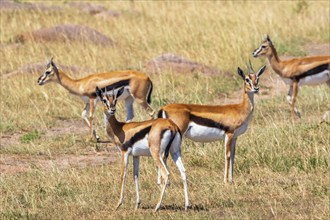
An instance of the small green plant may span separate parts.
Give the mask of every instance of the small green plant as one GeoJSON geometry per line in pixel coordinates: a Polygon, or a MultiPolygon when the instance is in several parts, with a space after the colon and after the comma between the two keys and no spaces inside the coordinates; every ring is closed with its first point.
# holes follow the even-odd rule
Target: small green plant
{"type": "Polygon", "coordinates": [[[29,143],[36,140],[40,138],[40,134],[39,132],[35,130],[35,131],[30,132],[26,134],[25,134],[22,136],[20,138],[21,143],[29,143]]]}

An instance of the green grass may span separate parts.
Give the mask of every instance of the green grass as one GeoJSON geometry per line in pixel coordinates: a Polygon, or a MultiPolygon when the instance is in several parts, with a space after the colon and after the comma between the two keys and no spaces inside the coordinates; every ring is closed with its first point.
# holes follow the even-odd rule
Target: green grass
{"type": "MultiPolygon", "coordinates": [[[[184,212],[184,200],[182,182],[174,163],[169,159],[170,181],[163,203],[163,209],[158,213],[153,213],[160,191],[156,183],[156,168],[151,158],[142,158],[140,166],[140,195],[142,200],[141,209],[134,212],[135,194],[131,160],[125,190],[124,204],[117,212],[113,210],[119,196],[120,186],[120,158],[113,150],[108,163],[96,166],[92,164],[85,166],[74,165],[63,168],[56,164],[50,165],[44,162],[65,156],[73,158],[87,154],[92,157],[110,150],[106,145],[96,145],[85,141],[87,136],[71,129],[67,134],[53,134],[50,130],[65,120],[80,120],[83,104],[79,98],[71,95],[59,85],[38,86],[36,82],[41,73],[31,75],[23,74],[8,78],[0,78],[0,131],[2,135],[17,137],[17,143],[0,147],[0,168],[27,166],[27,171],[0,174],[0,219],[231,219],[330,219],[329,199],[330,185],[329,159],[330,145],[330,125],[319,123],[322,114],[329,109],[330,98],[328,86],[302,87],[299,91],[297,105],[302,114],[302,121],[291,122],[290,109],[286,99],[286,92],[268,99],[255,98],[256,109],[247,133],[238,138],[235,159],[234,184],[223,184],[224,156],[223,141],[200,144],[185,139],[182,146],[183,161],[187,172],[189,193],[192,207],[188,212],[184,212]]],[[[232,73],[233,77],[208,77],[201,73],[181,75],[170,71],[150,75],[154,85],[152,107],[157,110],[163,105],[176,102],[204,104],[215,104],[220,98],[225,97],[240,89],[242,84],[236,73],[238,65],[244,69],[250,57],[256,69],[267,62],[263,59],[252,59],[250,54],[260,44],[266,33],[270,35],[280,55],[295,56],[306,55],[305,46],[311,43],[330,43],[329,17],[330,9],[328,1],[280,1],[245,1],[241,2],[225,1],[191,1],[135,2],[135,12],[129,2],[121,1],[95,2],[121,12],[121,16],[112,20],[100,20],[91,15],[66,7],[64,11],[5,10],[0,12],[0,44],[13,43],[16,35],[26,31],[68,23],[85,25],[96,29],[116,42],[116,46],[107,48],[87,43],[38,43],[30,42],[17,47],[0,47],[0,76],[29,63],[46,62],[52,55],[56,64],[73,65],[101,72],[119,69],[142,69],[146,62],[163,53],[173,53],[232,73]]],[[[99,105],[96,114],[96,126],[102,137],[106,137],[103,127],[103,116],[99,105]]],[[[148,115],[135,103],[135,121],[145,120],[148,115]]],[[[118,117],[124,121],[125,112],[123,103],[118,103],[118,117]]],[[[46,2],[47,5],[64,5],[66,1],[46,2]]],[[[266,87],[261,82],[270,75],[264,74],[261,79],[260,90],[266,87]]],[[[76,73],[72,77],[78,78],[88,74],[76,73]]]]}

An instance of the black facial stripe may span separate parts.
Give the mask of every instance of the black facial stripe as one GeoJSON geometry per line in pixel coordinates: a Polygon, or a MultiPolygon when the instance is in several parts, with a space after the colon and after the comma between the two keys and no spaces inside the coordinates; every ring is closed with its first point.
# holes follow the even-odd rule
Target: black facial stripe
{"type": "Polygon", "coordinates": [[[145,128],[136,133],[131,139],[122,144],[121,149],[125,151],[130,147],[132,147],[134,143],[135,143],[140,140],[144,138],[146,134],[150,132],[151,126],[149,126],[145,128]]]}
{"type": "Polygon", "coordinates": [[[323,64],[321,65],[309,70],[298,76],[293,77],[293,79],[297,80],[298,81],[303,78],[309,76],[317,74],[328,69],[329,69],[329,64],[323,64]]]}
{"type": "Polygon", "coordinates": [[[190,120],[195,123],[200,125],[208,127],[216,128],[226,131],[230,130],[229,129],[229,127],[217,122],[216,122],[213,120],[201,117],[191,114],[190,116],[190,120]]]}
{"type": "MultiPolygon", "coordinates": [[[[122,80],[107,86],[103,88],[100,88],[103,93],[105,93],[105,91],[111,91],[118,88],[125,86],[128,86],[130,81],[131,80],[122,80]]],[[[92,93],[92,95],[96,96],[96,93],[92,93]]],[[[118,94],[117,97],[118,97],[122,94],[118,94]]]]}

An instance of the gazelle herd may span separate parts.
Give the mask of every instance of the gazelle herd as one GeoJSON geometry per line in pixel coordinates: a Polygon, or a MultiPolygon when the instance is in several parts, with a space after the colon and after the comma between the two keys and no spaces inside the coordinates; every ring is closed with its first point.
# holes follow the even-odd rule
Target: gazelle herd
{"type": "MultiPolygon", "coordinates": [[[[120,207],[123,201],[124,190],[129,156],[133,156],[133,168],[136,191],[136,208],[140,206],[139,186],[138,181],[140,156],[151,156],[158,169],[158,178],[157,183],[162,184],[160,196],[155,211],[159,210],[169,179],[169,173],[166,163],[167,158],[170,154],[180,172],[183,182],[185,202],[185,211],[189,206],[189,200],[186,173],[181,157],[181,144],[183,137],[199,142],[211,142],[224,139],[224,153],[225,157],[224,176],[224,182],[232,182],[236,142],[238,137],[246,132],[254,111],[254,94],[259,92],[259,78],[264,73],[266,66],[261,67],[258,71],[254,71],[250,61],[247,75],[238,67],[237,72],[243,82],[243,93],[241,102],[236,104],[216,105],[203,105],[175,103],[161,107],[158,113],[158,118],[140,122],[131,122],[134,116],[133,109],[133,103],[135,99],[153,118],[154,112],[151,106],[151,95],[153,88],[153,84],[149,77],[144,73],[136,71],[116,71],[105,73],[93,74],[80,79],[73,79],[56,67],[51,58],[44,73],[38,78],[38,84],[43,85],[49,82],[55,82],[61,85],[71,93],[80,97],[86,103],[82,115],[89,128],[90,137],[100,141],[93,125],[95,108],[98,101],[102,102],[104,113],[104,121],[109,139],[117,145],[121,152],[121,180],[120,197],[116,209],[120,207]],[[126,108],[126,122],[119,122],[115,117],[117,100],[124,100],[126,108]]],[[[278,56],[275,48],[268,34],[259,47],[252,52],[253,57],[265,56],[268,60],[271,67],[290,87],[287,99],[291,106],[291,116],[302,117],[295,105],[299,86],[306,85],[317,85],[325,82],[330,88],[330,56],[320,56],[296,58],[282,61],[278,56]]],[[[330,111],[328,111],[323,116],[324,121],[330,111]]]]}

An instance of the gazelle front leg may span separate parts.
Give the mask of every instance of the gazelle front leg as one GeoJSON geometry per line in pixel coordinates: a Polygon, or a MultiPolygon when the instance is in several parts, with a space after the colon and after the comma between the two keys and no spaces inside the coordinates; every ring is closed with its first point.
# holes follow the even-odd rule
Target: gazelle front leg
{"type": "Polygon", "coordinates": [[[121,161],[122,161],[121,178],[121,184],[120,197],[115,209],[116,210],[122,205],[123,199],[124,187],[126,179],[127,168],[128,164],[128,159],[129,155],[131,152],[132,148],[128,148],[128,150],[126,151],[122,151],[122,156],[121,161]]]}
{"type": "Polygon", "coordinates": [[[298,81],[294,80],[293,82],[292,89],[292,95],[291,110],[291,114],[293,119],[295,114],[296,115],[300,118],[301,118],[301,114],[300,113],[295,106],[296,99],[298,92],[298,81]]]}
{"type": "Polygon", "coordinates": [[[90,109],[90,105],[89,103],[85,103],[85,106],[82,112],[82,117],[86,123],[88,127],[90,127],[90,123],[88,118],[87,115],[89,113],[90,109]]]}
{"type": "Polygon", "coordinates": [[[229,177],[229,182],[231,182],[232,184],[233,180],[233,170],[234,166],[235,152],[236,142],[237,138],[232,138],[231,144],[230,147],[231,147],[230,154],[230,162],[229,177]]]}
{"type": "Polygon", "coordinates": [[[141,159],[137,156],[134,156],[133,159],[134,178],[136,189],[136,208],[134,209],[138,209],[140,205],[141,201],[140,202],[139,189],[138,181],[139,169],[139,159],[141,159]]]}
{"type": "Polygon", "coordinates": [[[228,178],[230,162],[231,150],[231,146],[233,138],[233,134],[231,133],[226,133],[225,138],[225,162],[224,179],[224,183],[228,183],[228,178]]]}
{"type": "Polygon", "coordinates": [[[100,138],[96,133],[96,132],[94,128],[94,115],[96,103],[95,99],[91,99],[89,100],[90,110],[89,120],[90,130],[90,136],[92,140],[94,136],[97,142],[98,140],[99,142],[100,138]]]}

